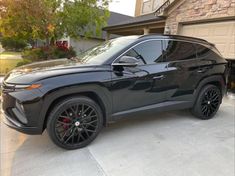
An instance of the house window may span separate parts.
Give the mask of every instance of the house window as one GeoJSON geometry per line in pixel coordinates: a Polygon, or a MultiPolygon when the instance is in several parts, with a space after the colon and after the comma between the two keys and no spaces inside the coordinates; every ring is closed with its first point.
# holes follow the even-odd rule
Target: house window
{"type": "Polygon", "coordinates": [[[152,8],[153,11],[157,10],[161,5],[162,7],[162,4],[167,0],[153,0],[153,10],[152,8]]]}
{"type": "Polygon", "coordinates": [[[152,12],[152,0],[145,0],[143,1],[142,10],[142,14],[144,14],[152,12]]]}
{"type": "Polygon", "coordinates": [[[142,14],[145,14],[150,13],[156,10],[161,6],[163,5],[163,3],[167,0],[143,0],[142,9],[142,14]]]}

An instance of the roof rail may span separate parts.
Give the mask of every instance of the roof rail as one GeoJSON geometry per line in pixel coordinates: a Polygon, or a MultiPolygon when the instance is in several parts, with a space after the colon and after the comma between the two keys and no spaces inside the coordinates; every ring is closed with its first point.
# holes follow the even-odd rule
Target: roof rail
{"type": "Polygon", "coordinates": [[[152,36],[156,36],[156,35],[160,36],[173,37],[181,39],[188,39],[195,40],[202,43],[212,45],[210,46],[215,46],[215,44],[211,43],[204,39],[193,37],[178,35],[172,35],[157,33],[153,34],[149,34],[140,36],[140,38],[145,37],[152,36]]]}
{"type": "Polygon", "coordinates": [[[165,35],[164,33],[164,36],[169,36],[176,37],[180,37],[184,38],[193,39],[205,42],[209,43],[207,40],[195,37],[192,37],[180,35],[165,35]]]}

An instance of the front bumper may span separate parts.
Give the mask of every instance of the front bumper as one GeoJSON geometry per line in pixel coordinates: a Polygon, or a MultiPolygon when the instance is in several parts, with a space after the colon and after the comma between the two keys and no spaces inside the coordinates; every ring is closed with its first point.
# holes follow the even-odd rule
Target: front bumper
{"type": "Polygon", "coordinates": [[[42,106],[42,101],[39,97],[41,96],[41,92],[37,89],[33,90],[21,91],[16,91],[12,90],[8,87],[4,87],[2,93],[1,111],[2,113],[1,117],[3,118],[3,122],[8,126],[20,132],[27,134],[41,134],[43,131],[43,122],[40,117],[40,113],[42,106]]]}
{"type": "Polygon", "coordinates": [[[1,112],[2,116],[2,120],[4,124],[5,124],[9,127],[23,133],[32,135],[33,134],[40,134],[41,132],[41,130],[36,127],[29,127],[25,126],[19,122],[15,120],[8,115],[2,110],[1,112]]]}

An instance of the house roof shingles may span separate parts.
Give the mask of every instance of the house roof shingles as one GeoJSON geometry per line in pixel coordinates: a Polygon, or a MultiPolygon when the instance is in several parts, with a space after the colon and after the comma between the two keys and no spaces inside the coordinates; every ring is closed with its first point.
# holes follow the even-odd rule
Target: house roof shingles
{"type": "MultiPolygon", "coordinates": [[[[110,16],[107,23],[109,27],[109,25],[114,25],[120,23],[120,22],[129,20],[133,18],[134,17],[129,16],[114,12],[110,12],[110,16]]],[[[101,39],[103,39],[103,40],[107,38],[107,33],[108,32],[104,31],[102,33],[101,39]]],[[[111,38],[119,37],[118,36],[118,35],[112,35],[111,38]]]]}
{"type": "Polygon", "coordinates": [[[144,15],[130,18],[130,19],[123,21],[125,20],[118,22],[120,23],[113,24],[115,25],[110,24],[106,27],[103,28],[103,30],[107,30],[113,28],[125,26],[131,25],[144,23],[154,21],[161,21],[166,19],[163,17],[158,17],[153,14],[155,13],[151,13],[151,14],[144,15]]]}

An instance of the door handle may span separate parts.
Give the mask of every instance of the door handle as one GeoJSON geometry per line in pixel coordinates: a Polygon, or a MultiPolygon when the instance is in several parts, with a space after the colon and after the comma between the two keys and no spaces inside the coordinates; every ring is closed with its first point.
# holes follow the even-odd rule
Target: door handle
{"type": "Polygon", "coordinates": [[[164,75],[161,75],[153,77],[153,79],[161,80],[165,78],[165,76],[164,75]]]}
{"type": "Polygon", "coordinates": [[[197,71],[198,73],[202,73],[206,72],[209,68],[202,68],[197,71]]]}

